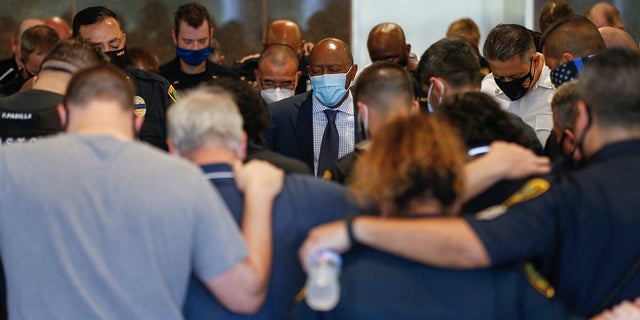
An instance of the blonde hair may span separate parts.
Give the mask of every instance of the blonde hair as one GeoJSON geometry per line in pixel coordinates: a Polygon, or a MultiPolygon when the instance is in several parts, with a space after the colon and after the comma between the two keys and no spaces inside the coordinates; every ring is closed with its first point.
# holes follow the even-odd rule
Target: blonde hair
{"type": "Polygon", "coordinates": [[[449,37],[456,37],[461,38],[467,41],[468,43],[477,48],[479,44],[480,38],[480,33],[479,29],[477,25],[472,19],[468,18],[464,18],[455,21],[451,23],[448,29],[446,36],[449,37]]]}

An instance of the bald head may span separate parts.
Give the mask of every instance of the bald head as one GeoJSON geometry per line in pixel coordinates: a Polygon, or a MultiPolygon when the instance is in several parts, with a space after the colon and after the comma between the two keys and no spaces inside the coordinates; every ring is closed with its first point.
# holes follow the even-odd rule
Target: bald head
{"type": "MultiPolygon", "coordinates": [[[[350,86],[357,72],[357,65],[353,65],[353,57],[350,49],[346,43],[336,38],[325,38],[316,44],[311,51],[307,68],[311,81],[311,83],[314,94],[320,101],[324,105],[331,108],[340,105],[349,95],[347,90],[350,86]],[[341,95],[336,95],[336,83],[326,81],[328,77],[320,77],[329,74],[344,74],[344,91],[341,89],[337,91],[341,95]],[[336,103],[336,97],[342,97],[336,103]]],[[[342,81],[342,77],[329,77],[329,79],[342,81]]]]}
{"type": "Polygon", "coordinates": [[[553,69],[562,64],[579,57],[582,57],[597,53],[605,49],[605,45],[599,31],[591,21],[582,16],[574,15],[560,20],[546,31],[541,40],[542,46],[542,53],[544,54],[546,63],[549,68],[553,69]]]}
{"type": "Polygon", "coordinates": [[[587,12],[585,16],[591,21],[599,28],[600,27],[609,26],[621,29],[625,29],[622,23],[621,15],[618,9],[612,5],[606,2],[600,2],[591,7],[587,12]]]}
{"type": "Polygon", "coordinates": [[[72,30],[70,26],[65,20],[60,17],[56,16],[48,18],[44,20],[44,24],[45,24],[54,29],[58,34],[61,40],[65,40],[70,38],[72,34],[72,30]]]}
{"type": "Polygon", "coordinates": [[[598,29],[601,34],[604,41],[607,49],[616,48],[628,48],[637,52],[640,51],[637,43],[628,33],[623,30],[617,28],[606,26],[598,29]]]}
{"type": "Polygon", "coordinates": [[[287,45],[293,49],[298,51],[301,46],[302,42],[302,36],[301,31],[298,25],[294,21],[290,20],[275,20],[269,24],[263,43],[264,47],[274,44],[282,44],[287,45]]]}
{"type": "Polygon", "coordinates": [[[363,70],[359,77],[354,89],[354,97],[356,101],[364,103],[383,114],[389,113],[396,109],[404,109],[404,111],[410,111],[414,100],[413,86],[412,81],[407,72],[396,64],[388,62],[376,62],[363,70]]]}
{"type": "Polygon", "coordinates": [[[351,50],[347,44],[341,40],[334,38],[325,38],[316,44],[310,53],[309,64],[310,68],[314,64],[322,63],[329,67],[328,63],[335,66],[339,65],[349,67],[353,64],[353,58],[351,50]]]}
{"type": "Polygon", "coordinates": [[[402,66],[406,66],[408,61],[408,57],[410,53],[411,46],[406,43],[405,35],[403,29],[398,25],[394,23],[382,23],[374,27],[371,31],[370,31],[367,44],[369,55],[372,61],[372,62],[381,61],[388,61],[398,64],[402,66]]]}

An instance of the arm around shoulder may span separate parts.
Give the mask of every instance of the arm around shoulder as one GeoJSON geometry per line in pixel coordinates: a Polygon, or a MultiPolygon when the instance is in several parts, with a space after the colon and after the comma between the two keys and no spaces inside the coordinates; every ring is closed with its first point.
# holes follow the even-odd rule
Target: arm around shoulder
{"type": "Polygon", "coordinates": [[[237,162],[234,166],[234,172],[237,186],[244,194],[244,208],[242,222],[242,234],[249,250],[248,256],[240,262],[218,277],[206,281],[207,286],[220,302],[233,312],[242,313],[254,313],[259,310],[265,300],[271,266],[272,246],[272,212],[274,199],[279,193],[283,185],[284,173],[266,162],[253,160],[245,165],[237,162]]]}
{"type": "MultiPolygon", "coordinates": [[[[434,217],[414,219],[384,218],[369,216],[359,216],[351,222],[351,235],[352,239],[367,246],[415,261],[434,266],[465,269],[472,268],[488,267],[491,263],[489,256],[481,240],[466,221],[460,217],[434,217]]],[[[348,251],[352,245],[346,222],[342,220],[316,227],[312,230],[300,250],[301,263],[306,264],[313,253],[321,249],[327,248],[342,253],[348,251]]]]}

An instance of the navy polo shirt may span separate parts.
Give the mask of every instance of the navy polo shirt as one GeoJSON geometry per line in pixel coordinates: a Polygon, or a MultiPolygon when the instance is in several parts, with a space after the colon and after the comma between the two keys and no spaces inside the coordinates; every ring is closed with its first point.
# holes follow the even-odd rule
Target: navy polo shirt
{"type": "MultiPolygon", "coordinates": [[[[569,308],[584,316],[589,316],[610,292],[612,288],[630,267],[640,253],[640,149],[640,140],[630,140],[605,146],[590,159],[583,170],[557,173],[550,178],[551,188],[539,197],[513,206],[504,215],[490,221],[478,221],[468,218],[470,224],[486,247],[494,266],[536,258],[543,273],[556,288],[557,294],[569,308]]],[[[607,307],[626,299],[632,299],[640,295],[640,276],[636,275],[628,282],[607,307]]]]}
{"type": "MultiPolygon", "coordinates": [[[[231,312],[214,299],[203,284],[194,278],[191,279],[183,309],[185,319],[211,320],[230,319],[287,319],[291,309],[295,302],[295,296],[303,286],[307,276],[299,263],[298,250],[310,229],[317,225],[344,218],[349,213],[353,212],[357,209],[345,189],[337,184],[317,179],[309,175],[286,174],[282,191],[275,199],[273,213],[273,242],[272,265],[267,296],[264,304],[255,315],[245,316],[231,312]]],[[[231,168],[228,164],[211,164],[202,167],[212,184],[217,188],[237,223],[241,225],[243,206],[243,196],[235,185],[231,168]]]]}

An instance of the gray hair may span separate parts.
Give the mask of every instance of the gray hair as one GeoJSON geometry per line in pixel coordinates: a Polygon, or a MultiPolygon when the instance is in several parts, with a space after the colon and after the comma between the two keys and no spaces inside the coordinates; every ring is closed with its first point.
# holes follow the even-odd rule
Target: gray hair
{"type": "Polygon", "coordinates": [[[559,86],[553,96],[551,103],[551,108],[555,122],[559,128],[563,130],[568,129],[572,129],[573,127],[576,116],[574,107],[579,98],[577,91],[578,81],[575,79],[570,81],[566,82],[559,86]]]}
{"type": "Polygon", "coordinates": [[[177,102],[170,107],[167,113],[167,124],[168,136],[174,143],[177,150],[182,153],[192,154],[199,149],[206,146],[221,146],[233,150],[237,150],[241,143],[243,128],[243,120],[237,105],[229,92],[219,87],[199,87],[190,91],[177,102]]]}
{"type": "Polygon", "coordinates": [[[613,48],[605,51],[595,56],[586,63],[583,70],[578,77],[579,81],[577,90],[580,98],[590,108],[591,116],[596,118],[602,128],[640,129],[640,90],[636,87],[640,81],[640,54],[625,48],[613,48]]]}

